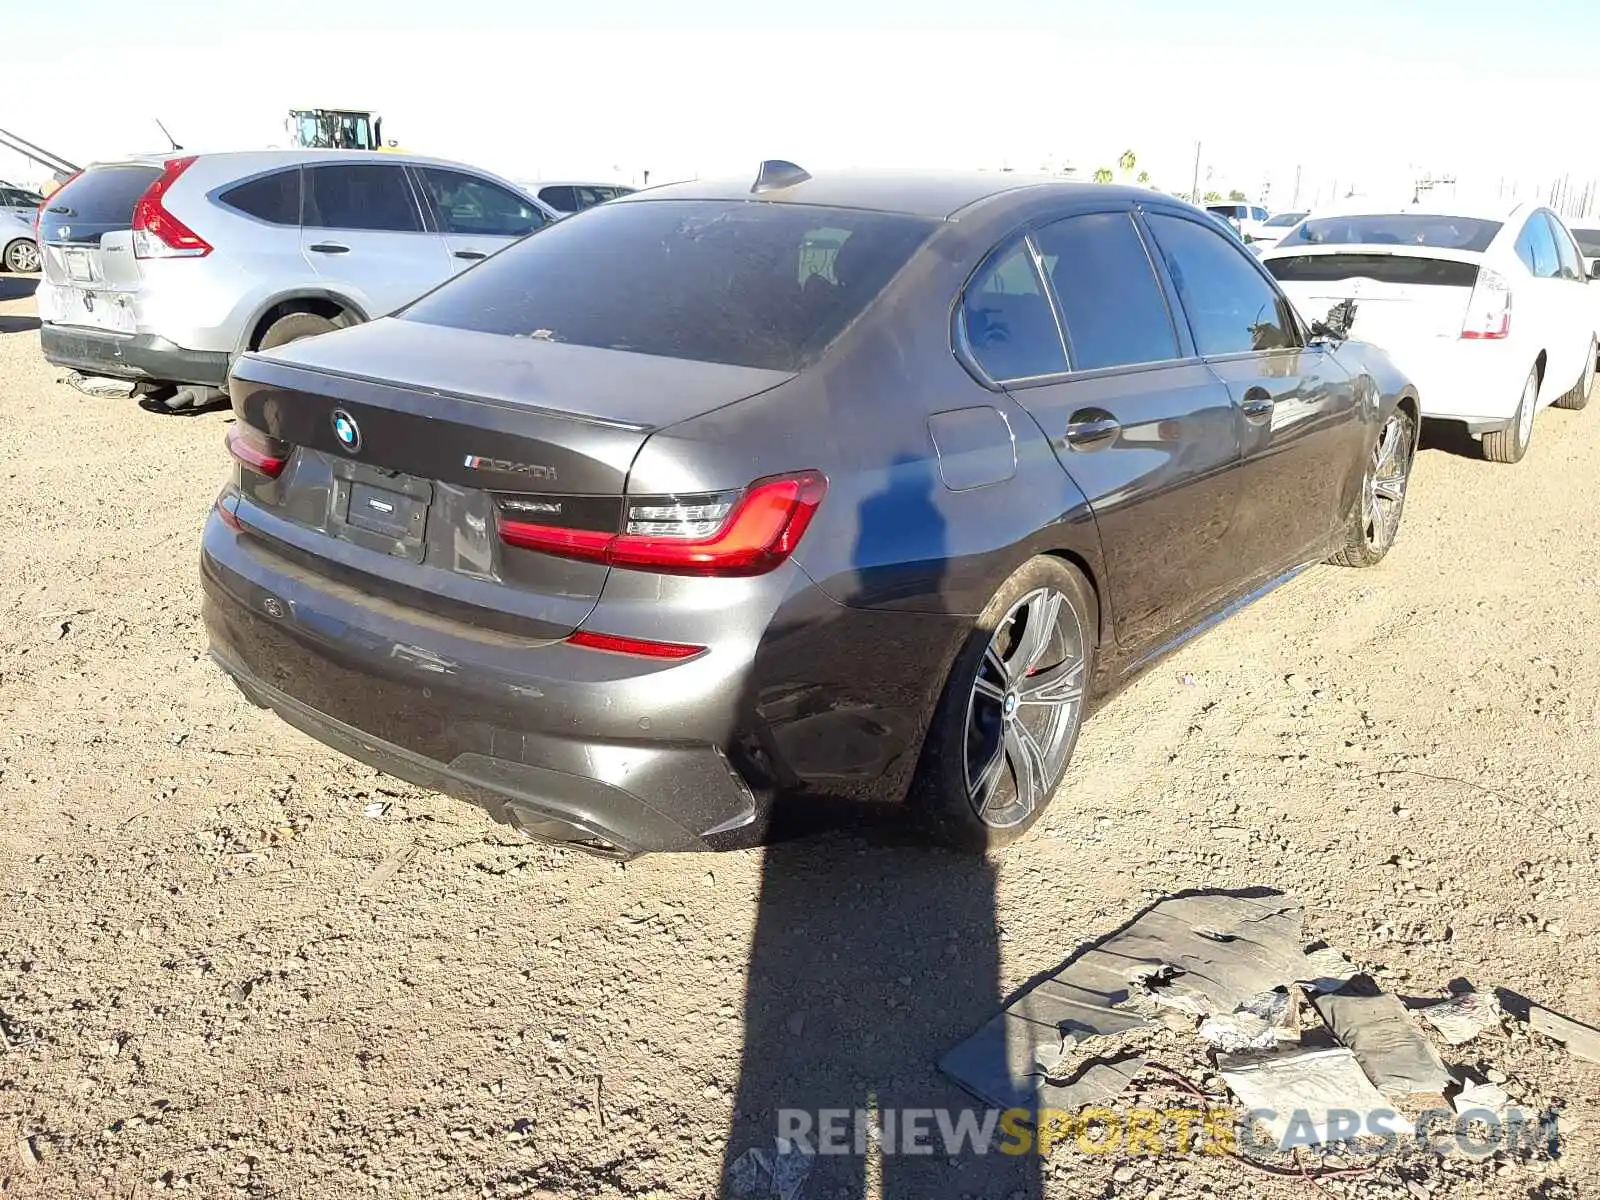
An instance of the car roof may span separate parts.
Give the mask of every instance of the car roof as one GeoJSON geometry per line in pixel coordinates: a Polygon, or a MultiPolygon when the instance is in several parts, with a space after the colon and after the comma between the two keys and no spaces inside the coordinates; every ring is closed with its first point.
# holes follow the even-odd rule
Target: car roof
{"type": "Polygon", "coordinates": [[[1029,193],[1048,187],[1068,198],[1091,195],[1104,198],[1148,200],[1154,193],[1144,189],[1067,180],[1057,176],[1020,174],[1009,172],[958,172],[850,170],[846,171],[822,171],[799,182],[754,193],[755,172],[742,177],[691,181],[642,190],[612,202],[620,204],[684,199],[768,202],[878,211],[949,220],[968,207],[986,201],[1029,193]]]}
{"type": "Polygon", "coordinates": [[[541,179],[523,182],[522,186],[532,189],[539,189],[555,186],[576,187],[635,188],[632,184],[591,179],[541,179]]]}
{"type": "Polygon", "coordinates": [[[1385,204],[1370,200],[1353,199],[1315,211],[1311,219],[1365,216],[1402,216],[1409,215],[1450,217],[1505,222],[1542,205],[1519,202],[1508,205],[1503,202],[1450,201],[1385,204]]]}
{"type": "Polygon", "coordinates": [[[241,174],[267,170],[273,167],[342,161],[371,162],[396,162],[464,169],[484,174],[493,174],[478,167],[457,161],[394,151],[378,151],[354,149],[323,149],[288,148],[278,149],[189,153],[182,150],[133,154],[91,163],[92,167],[128,165],[159,165],[173,158],[192,157],[209,167],[225,166],[239,170],[241,174]]]}

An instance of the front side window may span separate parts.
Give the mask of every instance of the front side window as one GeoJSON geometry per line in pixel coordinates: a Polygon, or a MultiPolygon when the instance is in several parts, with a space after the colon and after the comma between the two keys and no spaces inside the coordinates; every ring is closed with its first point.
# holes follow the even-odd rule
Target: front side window
{"type": "Polygon", "coordinates": [[[1187,219],[1152,213],[1147,218],[1190,325],[1198,350],[1203,356],[1283,349],[1299,344],[1287,305],[1242,249],[1222,233],[1187,219]]]}
{"type": "Polygon", "coordinates": [[[410,186],[399,164],[330,164],[304,167],[304,224],[309,227],[369,231],[418,232],[423,228],[410,186]]]}
{"type": "Polygon", "coordinates": [[[543,188],[539,193],[539,197],[542,201],[558,211],[565,213],[575,211],[576,207],[573,188],[565,185],[560,185],[543,188]]]}
{"type": "Polygon", "coordinates": [[[1541,213],[1534,213],[1526,222],[1517,240],[1515,248],[1518,257],[1534,276],[1540,278],[1555,278],[1559,276],[1560,265],[1555,243],[1548,224],[1541,213]]]}
{"type": "Polygon", "coordinates": [[[1083,370],[1171,360],[1180,354],[1166,304],[1140,234],[1129,213],[1101,213],[1064,219],[1037,232],[1036,240],[1063,315],[1073,370],[1083,370]]]}
{"type": "Polygon", "coordinates": [[[532,203],[489,181],[460,172],[441,168],[419,167],[417,171],[438,215],[441,227],[448,234],[505,237],[523,237],[546,224],[546,218],[532,203]]]}
{"type": "Polygon", "coordinates": [[[1044,290],[1026,242],[1020,240],[996,256],[971,280],[961,300],[961,319],[968,348],[981,369],[994,381],[1016,380],[1062,373],[1067,369],[1067,359],[1052,307],[1044,290]]]}
{"type": "Polygon", "coordinates": [[[1585,257],[1600,257],[1600,229],[1588,228],[1578,228],[1571,231],[1585,257]]]}
{"type": "Polygon", "coordinates": [[[599,206],[579,220],[563,220],[487,259],[401,311],[403,319],[511,336],[715,363],[794,371],[812,360],[869,305],[929,236],[938,223],[905,215],[798,205],[715,201],[666,200],[599,206]]]}
{"type": "Polygon", "coordinates": [[[1564,227],[1553,214],[1546,211],[1543,215],[1548,224],[1557,255],[1559,277],[1571,281],[1583,281],[1585,277],[1581,256],[1564,227]]]}

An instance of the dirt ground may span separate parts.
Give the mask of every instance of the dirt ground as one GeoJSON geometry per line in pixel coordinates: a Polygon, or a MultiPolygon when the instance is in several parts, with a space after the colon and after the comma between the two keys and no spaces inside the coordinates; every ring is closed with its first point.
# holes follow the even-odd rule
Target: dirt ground
{"type": "MultiPolygon", "coordinates": [[[[1400,543],[1379,570],[1313,569],[1196,642],[1121,694],[1087,726],[1071,776],[1038,830],[992,867],[852,833],[747,854],[651,857],[623,866],[525,842],[464,804],[422,792],[339,757],[247,704],[205,657],[196,578],[198,530],[225,472],[224,413],[166,417],[72,391],[40,357],[26,280],[0,276],[0,743],[0,1194],[23,1197],[233,1196],[718,1196],[725,1161],[771,1140],[773,1108],[796,1100],[957,1107],[970,1103],[932,1064],[1021,986],[1161,896],[1186,888],[1273,886],[1299,897],[1310,934],[1328,939],[1403,996],[1443,996],[1452,980],[1511,991],[1600,1024],[1600,884],[1595,883],[1600,694],[1600,410],[1542,413],[1528,460],[1496,467],[1449,440],[1421,454],[1400,543]]],[[[1259,1175],[1223,1157],[1132,1158],[1059,1151],[1042,1164],[941,1157],[908,1167],[819,1160],[802,1196],[1145,1197],[1562,1197],[1600,1194],[1600,1069],[1507,1021],[1506,1031],[1445,1052],[1446,1061],[1499,1077],[1524,1108],[1560,1111],[1562,1155],[1408,1160],[1318,1184],[1259,1175]]],[[[1152,1073],[1126,1099],[1160,1104],[1182,1097],[1152,1073]]],[[[1220,1096],[1202,1053],[1170,1064],[1220,1096]]]]}

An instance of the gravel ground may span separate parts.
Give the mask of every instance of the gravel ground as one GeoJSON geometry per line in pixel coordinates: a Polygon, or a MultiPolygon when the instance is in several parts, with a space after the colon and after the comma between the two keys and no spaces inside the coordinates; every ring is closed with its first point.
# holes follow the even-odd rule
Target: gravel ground
{"type": "MultiPolygon", "coordinates": [[[[1161,896],[1186,888],[1272,886],[1301,899],[1309,926],[1404,996],[1442,996],[1453,980],[1510,989],[1581,1019],[1600,1023],[1600,931],[1595,786],[1600,770],[1600,411],[1542,413],[1529,459],[1513,469],[1483,463],[1468,442],[1423,451],[1400,544],[1377,571],[1314,568],[1168,660],[1110,703],[1087,727],[1071,777],[1037,831],[993,866],[853,833],[727,856],[660,856],[622,866],[526,842],[471,809],[349,763],[247,704],[205,659],[195,569],[199,526],[225,472],[224,413],[169,417],[71,391],[39,355],[27,281],[0,276],[0,1191],[9,1196],[477,1196],[717,1196],[725,1161],[770,1140],[779,1104],[964,1106],[931,1064],[1020,987],[1161,896]]],[[[1319,1185],[1329,1195],[1562,1198],[1599,1192],[1600,1070],[1507,1020],[1504,1032],[1446,1052],[1447,1061],[1499,1077],[1525,1107],[1561,1110],[1562,1155],[1391,1162],[1319,1185]]],[[[1302,1197],[1319,1189],[1211,1156],[1132,1158],[1065,1151],[1038,1159],[875,1159],[861,1180],[854,1160],[819,1160],[803,1196],[1302,1197]]],[[[1174,1033],[1159,1056],[1203,1087],[1218,1088],[1195,1038],[1174,1033]]],[[[1171,1104],[1183,1097],[1153,1072],[1126,1099],[1171,1104]]]]}

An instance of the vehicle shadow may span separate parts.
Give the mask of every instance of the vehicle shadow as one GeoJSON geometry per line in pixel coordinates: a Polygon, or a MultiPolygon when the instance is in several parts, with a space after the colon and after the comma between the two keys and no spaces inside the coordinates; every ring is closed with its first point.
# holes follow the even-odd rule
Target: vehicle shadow
{"type": "Polygon", "coordinates": [[[29,315],[0,315],[0,334],[18,333],[35,331],[39,329],[41,324],[37,317],[29,315]]]}
{"type": "Polygon", "coordinates": [[[0,303],[34,296],[39,283],[39,276],[26,276],[6,275],[0,277],[0,303]]]}
{"type": "MultiPolygon", "coordinates": [[[[924,845],[909,835],[902,805],[873,805],[804,789],[780,802],[773,815],[764,862],[746,985],[741,1068],[725,1154],[723,1196],[771,1198],[797,1196],[931,1200],[973,1194],[1032,1198],[1040,1189],[1038,1157],[953,1149],[941,1132],[939,1115],[952,1125],[969,1109],[981,1126],[982,1106],[936,1070],[939,1057],[990,1018],[1002,1002],[995,869],[987,860],[924,845]],[[782,1153],[784,1136],[792,1138],[799,1152],[782,1153]]],[[[946,538],[943,518],[934,504],[937,470],[926,458],[897,458],[883,490],[859,502],[859,531],[852,555],[854,599],[902,597],[912,574],[918,594],[937,594],[946,538]],[[894,561],[909,529],[936,533],[937,551],[919,535],[915,569],[894,561]]],[[[876,675],[875,662],[911,678],[927,672],[903,647],[871,644],[879,631],[858,640],[851,620],[836,620],[824,633],[862,676],[876,675]]],[[[915,759],[918,744],[897,741],[899,757],[915,759]]]]}
{"type": "Polygon", "coordinates": [[[1423,419],[1418,450],[1439,450],[1453,455],[1480,461],[1485,461],[1481,445],[1466,429],[1465,425],[1455,422],[1423,419]]]}

